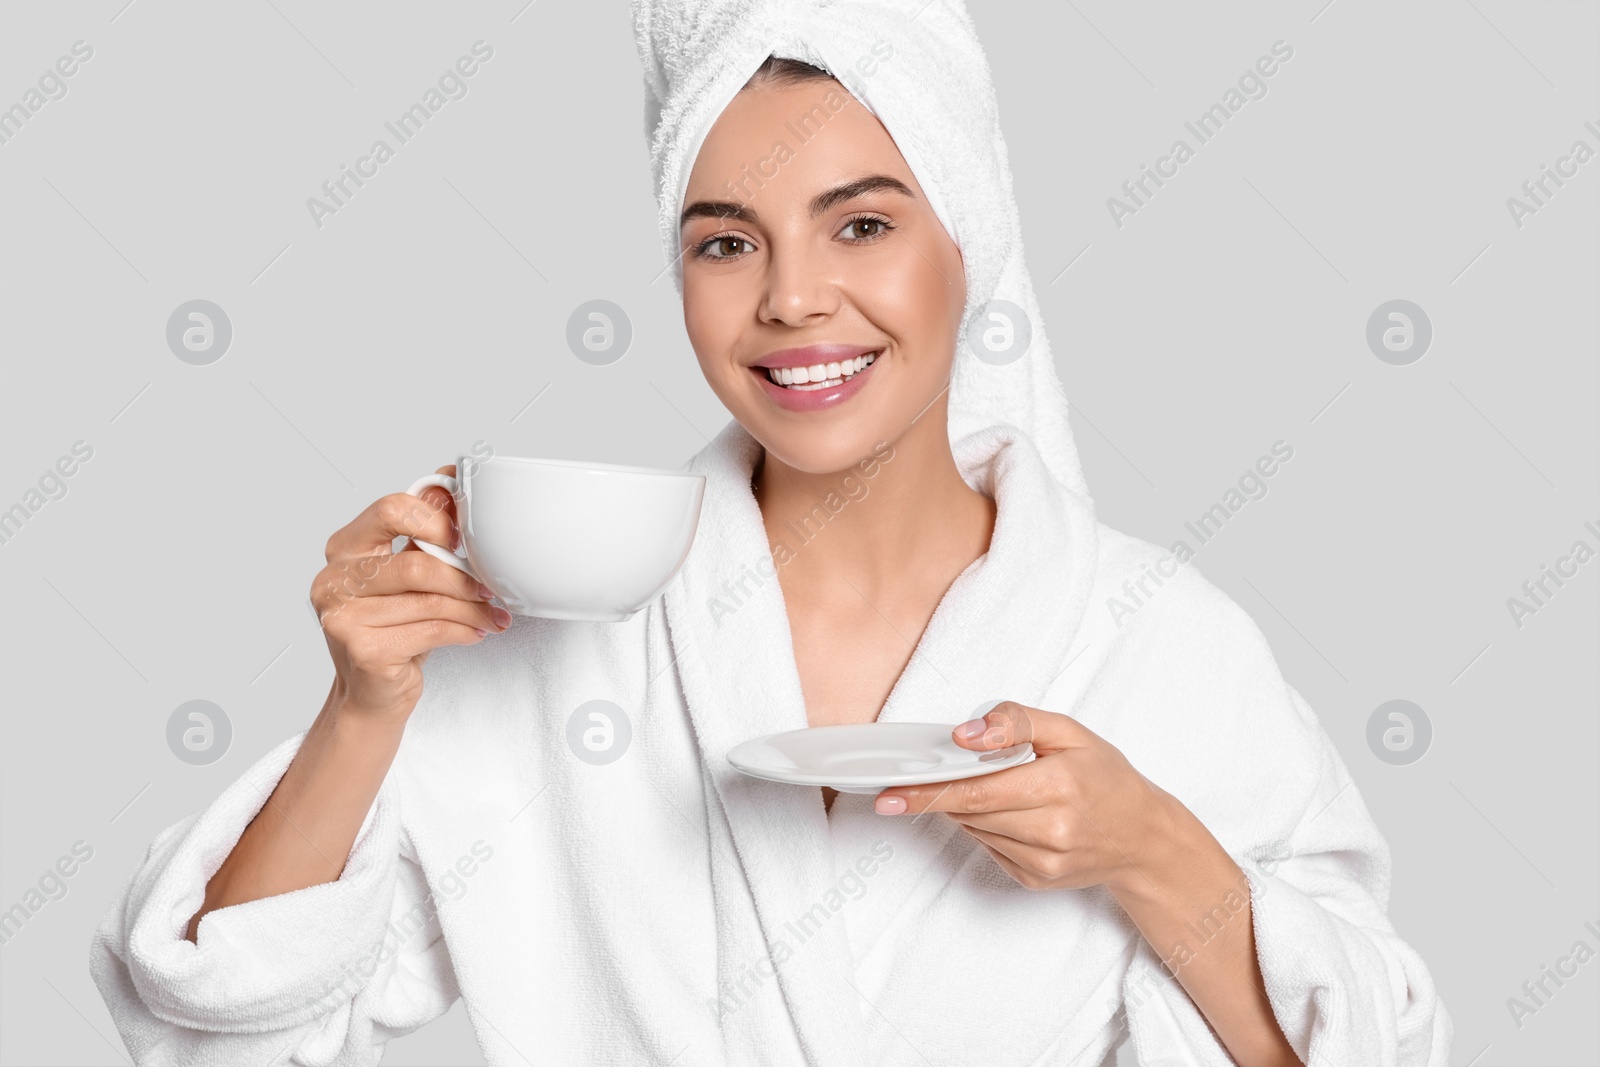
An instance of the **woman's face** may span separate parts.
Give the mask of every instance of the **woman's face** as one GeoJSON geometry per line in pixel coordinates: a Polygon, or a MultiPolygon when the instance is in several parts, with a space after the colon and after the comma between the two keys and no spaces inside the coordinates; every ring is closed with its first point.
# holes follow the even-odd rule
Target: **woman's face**
{"type": "Polygon", "coordinates": [[[880,441],[895,442],[923,412],[942,418],[966,293],[962,259],[884,126],[836,81],[819,79],[785,86],[746,89],[725,108],[702,145],[688,183],[681,237],[686,328],[705,377],[734,417],[779,461],[807,473],[832,473],[858,462],[880,441]],[[768,369],[797,367],[825,368],[798,388],[774,383],[768,369]]]}

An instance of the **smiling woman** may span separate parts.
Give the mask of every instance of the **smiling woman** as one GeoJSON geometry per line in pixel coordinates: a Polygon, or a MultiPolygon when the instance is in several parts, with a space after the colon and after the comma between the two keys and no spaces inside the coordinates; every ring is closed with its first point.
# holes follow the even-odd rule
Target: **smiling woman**
{"type": "MultiPolygon", "coordinates": [[[[1388,922],[1389,852],[1331,742],[1244,612],[1187,567],[1122,624],[1096,608],[1165,552],[1098,523],[1073,442],[1067,406],[1027,267],[987,60],[959,0],[634,0],[661,234],[701,372],[734,419],[686,467],[706,480],[700,527],[677,578],[648,610],[617,626],[509,616],[456,570],[416,551],[388,554],[397,533],[449,544],[449,498],[422,514],[403,493],[380,499],[331,537],[312,600],[331,608],[344,567],[375,559],[360,593],[322,616],[336,680],[310,729],[273,749],[201,815],[161,834],[94,943],[94,976],[139,1063],[378,1063],[384,1044],[465,1000],[488,1061],[710,1065],[1009,1064],[1106,1067],[1126,1034],[1143,1062],[1218,1064],[1446,1064],[1452,1027],[1425,965],[1388,922]],[[811,775],[742,773],[729,753],[774,735],[834,726],[826,736],[903,733],[981,773],[836,794],[811,775]],[[828,510],[826,535],[787,555],[785,541],[854,472],[876,470],[871,488],[828,510]],[[597,702],[633,748],[596,757],[575,742],[597,702]],[[457,857],[481,836],[495,858],[456,896],[457,857]],[[970,343],[971,324],[1027,343],[997,359],[970,343]],[[871,76],[851,61],[865,39],[889,46],[871,76]],[[426,916],[384,955],[386,930],[402,916],[426,916]],[[752,580],[755,557],[771,557],[777,581],[752,580]],[[838,874],[855,866],[864,879],[852,894],[838,874]]],[[[864,744],[865,763],[896,757],[864,744]]]]}

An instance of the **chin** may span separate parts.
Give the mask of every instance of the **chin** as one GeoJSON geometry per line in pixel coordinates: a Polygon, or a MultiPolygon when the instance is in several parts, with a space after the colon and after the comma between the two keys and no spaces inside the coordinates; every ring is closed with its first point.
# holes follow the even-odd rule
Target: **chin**
{"type": "Polygon", "coordinates": [[[831,426],[817,425],[808,427],[776,426],[771,418],[741,416],[737,419],[772,457],[797,472],[820,476],[840,473],[860,466],[864,461],[881,458],[890,451],[890,445],[899,434],[878,420],[857,419],[834,421],[831,426]]]}

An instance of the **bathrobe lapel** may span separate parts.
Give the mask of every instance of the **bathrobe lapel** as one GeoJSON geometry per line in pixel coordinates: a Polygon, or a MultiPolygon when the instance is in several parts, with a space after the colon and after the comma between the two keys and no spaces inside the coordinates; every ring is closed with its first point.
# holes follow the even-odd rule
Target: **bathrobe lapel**
{"type": "MultiPolygon", "coordinates": [[[[854,1063],[864,1047],[864,1011],[853,981],[853,960],[845,922],[828,918],[839,907],[828,822],[818,790],[753,779],[737,772],[725,758],[730,748],[753,737],[808,726],[785,607],[760,512],[748,483],[761,446],[735,421],[688,465],[708,478],[699,527],[690,555],[663,598],[677,672],[709,778],[707,799],[708,835],[718,899],[719,970],[730,1050],[738,1056],[759,1026],[777,1026],[769,1015],[779,990],[803,1054],[817,1067],[854,1063]],[[753,906],[761,940],[755,942],[744,911],[753,906]]],[[[952,583],[880,714],[879,721],[960,722],[988,699],[1037,702],[1061,671],[1085,606],[1096,557],[1092,505],[1054,482],[1029,440],[1009,425],[987,427],[955,444],[956,460],[968,482],[998,499],[998,517],[990,549],[952,583]]],[[[937,849],[898,852],[894,884],[909,887],[937,849]]]]}

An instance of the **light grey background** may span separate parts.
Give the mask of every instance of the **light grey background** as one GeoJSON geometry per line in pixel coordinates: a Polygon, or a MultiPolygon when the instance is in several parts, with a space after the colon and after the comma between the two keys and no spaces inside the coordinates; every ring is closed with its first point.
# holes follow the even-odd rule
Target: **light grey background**
{"type": "MultiPolygon", "coordinates": [[[[0,952],[0,1064],[126,1063],[85,964],[90,931],[159,830],[203,805],[267,749],[311,720],[332,674],[306,595],[328,534],[365,506],[485,439],[501,452],[676,466],[728,419],[698,374],[655,235],[637,66],[626,3],[105,3],[0,7],[0,106],[10,106],[78,39],[95,54],[0,152],[0,352],[5,362],[0,510],[14,504],[79,439],[94,455],[0,552],[6,678],[0,909],[11,907],[80,839],[94,855],[0,952]],[[319,230],[305,204],[479,38],[495,49],[469,85],[319,230]],[[635,330],[626,358],[601,368],[576,360],[564,343],[567,315],[596,297],[622,305],[635,330]],[[168,315],[192,298],[216,302],[232,320],[231,349],[209,367],[180,362],[165,344],[168,315]],[[232,721],[231,748],[211,765],[182,763],[166,746],[168,716],[193,699],[213,700],[232,721]]],[[[1600,150],[1600,6],[1587,2],[1012,3],[972,3],[998,85],[1030,260],[1100,514],[1110,525],[1167,545],[1280,438],[1296,453],[1194,562],[1260,622],[1287,677],[1319,712],[1394,852],[1393,922],[1428,962],[1458,1029],[1451,1064],[1597,1064],[1597,959],[1518,1028],[1505,1002],[1597,924],[1597,559],[1517,627],[1506,602],[1580,538],[1597,549],[1596,292],[1600,290],[1600,159],[1593,160],[1518,228],[1506,201],[1580,139],[1600,150]],[[1119,229],[1105,205],[1253,64],[1281,38],[1295,53],[1230,123],[1119,229]],[[1392,298],[1416,302],[1433,322],[1432,348],[1409,367],[1381,363],[1364,342],[1367,316],[1392,298]],[[1425,708],[1435,732],[1425,759],[1394,767],[1366,747],[1368,715],[1393,697],[1425,708]]],[[[390,1048],[387,1064],[482,1063],[461,1007],[390,1048]]]]}

